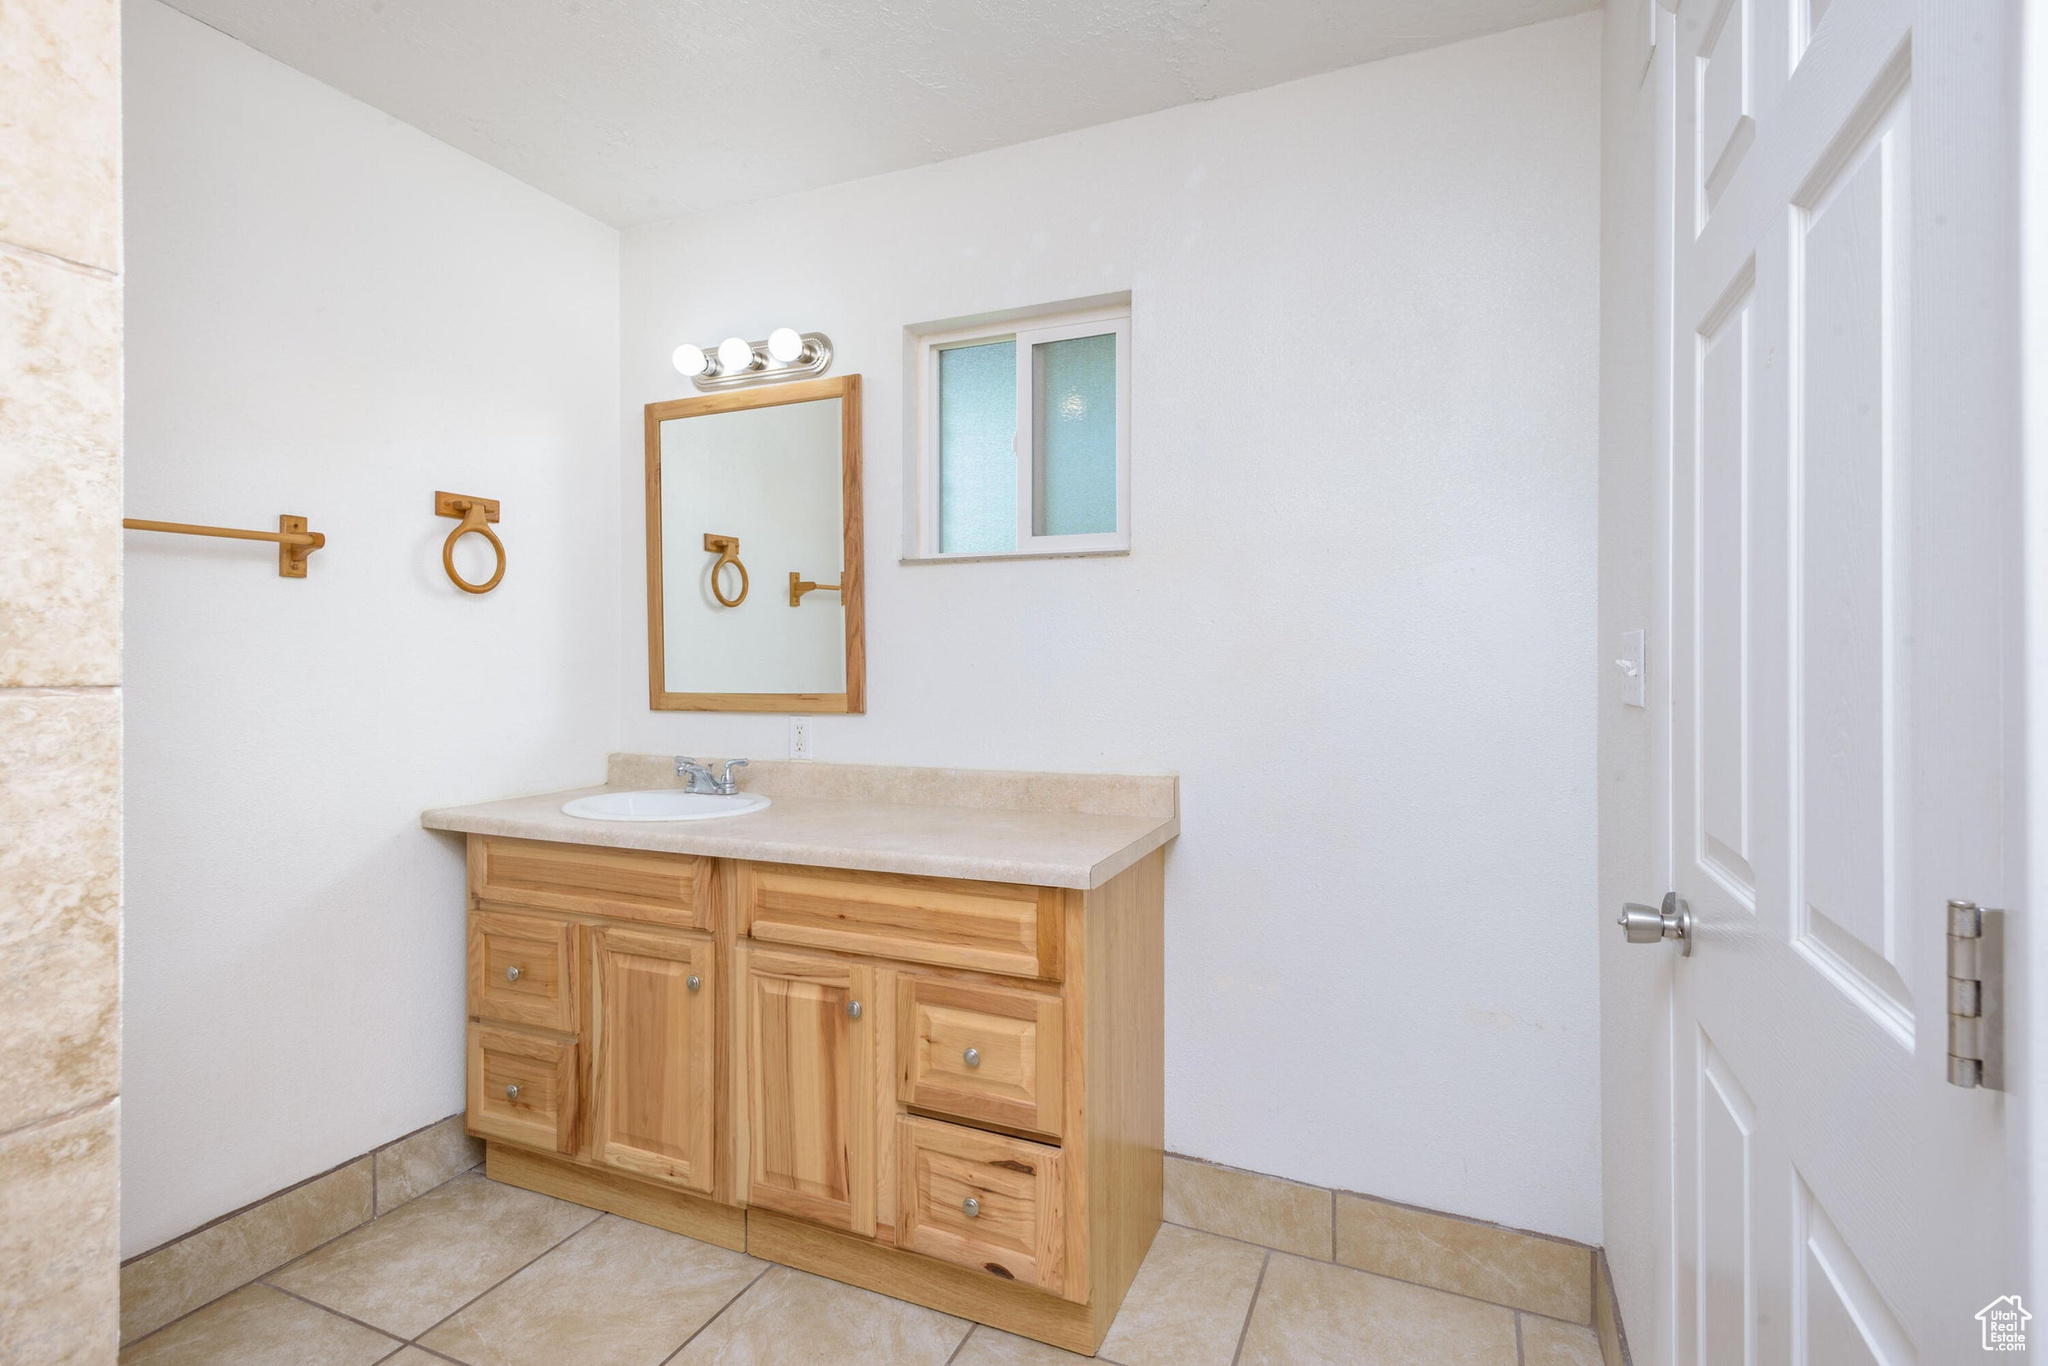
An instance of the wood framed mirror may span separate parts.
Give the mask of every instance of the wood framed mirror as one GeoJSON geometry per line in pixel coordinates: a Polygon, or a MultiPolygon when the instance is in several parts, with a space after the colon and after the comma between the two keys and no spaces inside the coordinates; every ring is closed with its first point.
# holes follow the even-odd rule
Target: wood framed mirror
{"type": "Polygon", "coordinates": [[[864,630],[862,589],[861,376],[848,375],[645,405],[647,579],[650,707],[656,711],[864,713],[864,630]]]}

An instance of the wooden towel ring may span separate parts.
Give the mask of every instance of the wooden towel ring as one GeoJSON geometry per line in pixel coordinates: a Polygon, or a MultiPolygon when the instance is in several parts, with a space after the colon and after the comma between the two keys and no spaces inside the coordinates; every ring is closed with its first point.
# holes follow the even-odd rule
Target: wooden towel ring
{"type": "Polygon", "coordinates": [[[460,518],[459,525],[448,535],[443,548],[444,571],[457,587],[470,594],[485,594],[497,587],[506,572],[507,558],[503,543],[487,524],[500,521],[498,501],[437,491],[435,495],[435,511],[437,516],[460,518]],[[478,585],[463,579],[454,566],[453,553],[456,542],[471,531],[483,535],[494,549],[497,559],[496,572],[486,581],[478,585]]]}
{"type": "Polygon", "coordinates": [[[749,589],[749,578],[745,567],[739,558],[739,537],[707,533],[704,537],[704,550],[718,554],[720,558],[711,568],[710,582],[712,593],[720,604],[729,608],[738,606],[746,599],[749,589]],[[720,581],[720,571],[728,562],[739,571],[741,578],[738,594],[730,599],[724,594],[720,581]]]}

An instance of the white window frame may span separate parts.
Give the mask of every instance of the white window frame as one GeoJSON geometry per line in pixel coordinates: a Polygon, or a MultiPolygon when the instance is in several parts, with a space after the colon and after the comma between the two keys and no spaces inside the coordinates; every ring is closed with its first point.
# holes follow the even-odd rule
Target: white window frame
{"type": "Polygon", "coordinates": [[[992,322],[918,337],[915,360],[917,378],[916,545],[906,548],[905,563],[1128,554],[1131,546],[1131,415],[1130,411],[1131,321],[1128,304],[992,322]],[[1018,416],[1012,446],[1018,472],[1016,549],[1002,551],[946,552],[940,551],[939,355],[947,349],[1007,341],[1016,342],[1018,416]],[[1035,438],[1036,398],[1032,348],[1037,344],[1107,334],[1116,336],[1116,530],[1108,532],[1040,536],[1034,532],[1036,505],[1035,438]]]}

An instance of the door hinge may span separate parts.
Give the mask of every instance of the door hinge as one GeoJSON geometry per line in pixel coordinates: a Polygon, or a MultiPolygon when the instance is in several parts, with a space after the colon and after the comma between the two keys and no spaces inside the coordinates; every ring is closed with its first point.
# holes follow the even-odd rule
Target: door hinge
{"type": "Polygon", "coordinates": [[[1948,997],[1948,1081],[1959,1087],[2004,1090],[2003,1047],[2003,976],[2005,911],[1982,908],[1970,901],[1948,901],[1947,952],[1948,997]]]}

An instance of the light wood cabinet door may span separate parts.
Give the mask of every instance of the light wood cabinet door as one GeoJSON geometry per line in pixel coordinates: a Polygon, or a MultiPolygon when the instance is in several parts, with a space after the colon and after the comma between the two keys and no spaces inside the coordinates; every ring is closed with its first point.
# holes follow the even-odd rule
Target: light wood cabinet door
{"type": "Polygon", "coordinates": [[[703,1192],[713,1185],[716,1042],[715,950],[710,936],[603,928],[592,931],[592,1045],[595,1057],[593,1157],[605,1164],[703,1192]]]}
{"type": "Polygon", "coordinates": [[[743,1093],[747,1116],[743,1192],[746,1202],[871,1237],[876,1231],[877,1121],[875,969],[862,963],[742,946],[738,956],[742,979],[743,1093]]]}

